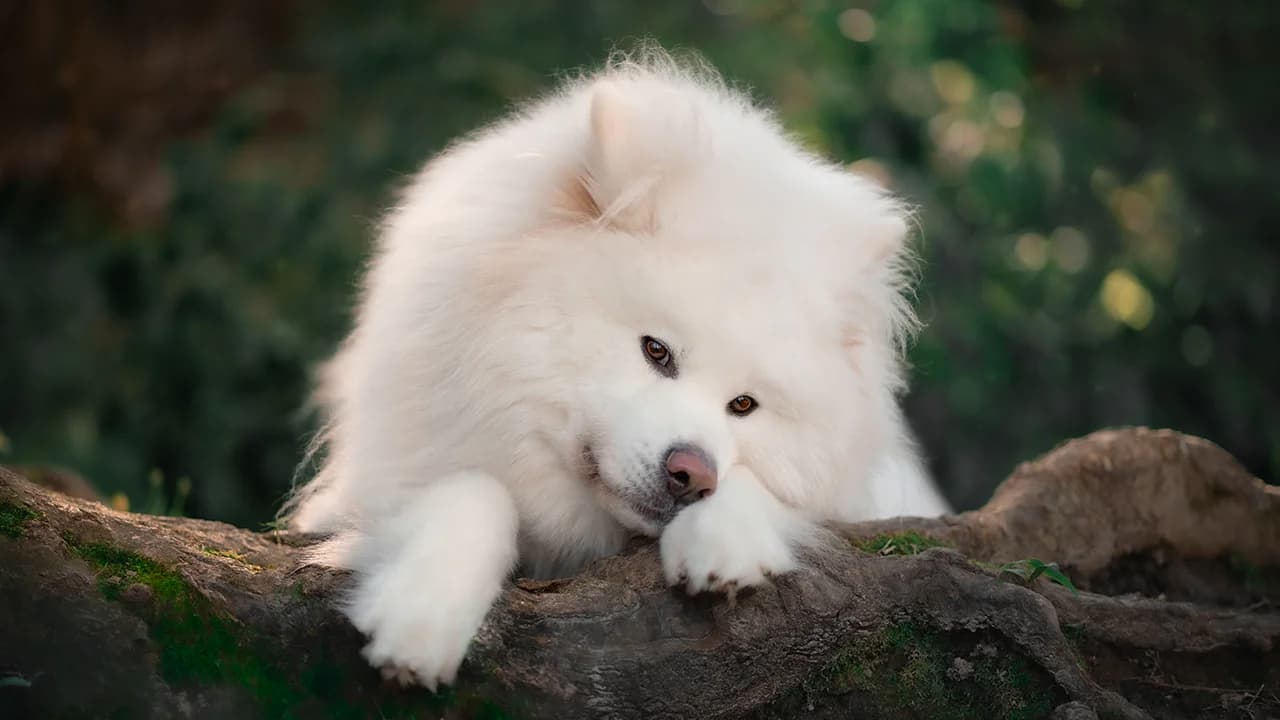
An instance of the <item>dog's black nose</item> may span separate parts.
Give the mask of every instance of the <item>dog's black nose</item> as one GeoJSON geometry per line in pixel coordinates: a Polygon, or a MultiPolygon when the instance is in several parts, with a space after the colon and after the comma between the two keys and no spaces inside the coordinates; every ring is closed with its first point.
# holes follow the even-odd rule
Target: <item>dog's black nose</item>
{"type": "Polygon", "coordinates": [[[674,447],[668,452],[664,464],[667,488],[678,504],[686,505],[713,494],[717,485],[717,474],[714,461],[701,449],[693,446],[684,445],[674,447]]]}

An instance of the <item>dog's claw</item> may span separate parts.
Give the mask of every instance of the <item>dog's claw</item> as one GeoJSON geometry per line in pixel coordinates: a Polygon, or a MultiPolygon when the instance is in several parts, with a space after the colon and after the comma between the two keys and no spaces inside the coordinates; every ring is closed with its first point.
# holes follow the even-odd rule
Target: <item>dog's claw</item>
{"type": "Polygon", "coordinates": [[[453,675],[439,678],[432,676],[421,675],[409,667],[392,663],[381,665],[380,672],[384,682],[394,683],[403,689],[419,685],[425,687],[434,694],[438,692],[441,682],[445,684],[451,684],[454,679],[453,675]]]}
{"type": "Polygon", "coordinates": [[[410,668],[404,666],[392,664],[386,664],[381,667],[381,674],[384,680],[390,682],[394,682],[401,687],[408,687],[419,682],[416,673],[410,668]]]}

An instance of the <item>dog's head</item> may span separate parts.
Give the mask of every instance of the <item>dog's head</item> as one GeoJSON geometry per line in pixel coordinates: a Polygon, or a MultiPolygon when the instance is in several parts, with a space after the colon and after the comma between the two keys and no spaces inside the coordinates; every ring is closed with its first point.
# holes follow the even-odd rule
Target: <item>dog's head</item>
{"type": "Polygon", "coordinates": [[[571,374],[583,475],[615,518],[635,530],[656,535],[681,507],[714,493],[731,468],[749,471],[785,503],[821,511],[835,500],[838,482],[856,481],[898,430],[894,395],[901,385],[899,349],[912,317],[903,297],[906,220],[896,204],[868,182],[800,151],[766,115],[713,82],[638,73],[607,76],[589,87],[581,163],[560,194],[565,223],[553,231],[564,251],[551,272],[566,330],[556,342],[564,373],[571,374]]]}

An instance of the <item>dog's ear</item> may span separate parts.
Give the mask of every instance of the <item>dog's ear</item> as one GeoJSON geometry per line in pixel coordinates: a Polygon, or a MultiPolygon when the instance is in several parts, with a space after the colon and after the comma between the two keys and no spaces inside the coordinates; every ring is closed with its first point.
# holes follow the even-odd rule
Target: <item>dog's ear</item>
{"type": "Polygon", "coordinates": [[[870,344],[870,349],[889,348],[901,353],[919,326],[909,300],[915,280],[915,254],[912,246],[911,215],[907,208],[874,184],[861,178],[855,178],[857,184],[849,206],[859,208],[851,234],[852,272],[843,300],[845,306],[855,310],[847,319],[843,331],[842,343],[848,350],[861,354],[872,337],[879,341],[870,344]]]}
{"type": "Polygon", "coordinates": [[[564,208],[577,217],[631,231],[653,230],[655,197],[661,182],[689,161],[700,143],[700,126],[695,108],[686,96],[674,91],[633,82],[601,80],[591,90],[588,124],[589,137],[581,166],[565,193],[564,208]]]}
{"type": "Polygon", "coordinates": [[[855,236],[855,261],[862,269],[877,273],[898,267],[905,257],[910,255],[910,211],[880,186],[860,176],[854,176],[849,206],[858,209],[856,221],[857,229],[855,236]]]}

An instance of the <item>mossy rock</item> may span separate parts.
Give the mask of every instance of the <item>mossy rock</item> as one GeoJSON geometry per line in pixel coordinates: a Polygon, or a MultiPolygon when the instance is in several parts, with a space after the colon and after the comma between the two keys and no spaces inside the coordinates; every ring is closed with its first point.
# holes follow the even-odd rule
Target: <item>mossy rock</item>
{"type": "MultiPolygon", "coordinates": [[[[173,688],[223,687],[246,694],[249,705],[263,718],[322,717],[331,718],[412,718],[451,709],[462,717],[510,718],[501,706],[470,693],[447,689],[434,695],[420,688],[372,696],[349,693],[354,678],[362,682],[371,671],[356,657],[339,661],[323,656],[291,657],[268,638],[219,611],[175,569],[131,551],[98,542],[82,543],[67,537],[69,549],[95,569],[99,591],[106,600],[121,603],[147,623],[163,679],[173,688]]],[[[208,553],[250,565],[242,554],[228,551],[208,553]]]]}
{"type": "Polygon", "coordinates": [[[39,517],[39,513],[21,504],[6,502],[0,502],[0,534],[15,539],[21,537],[25,527],[28,522],[39,517]]]}
{"type": "Polygon", "coordinates": [[[1044,670],[1029,662],[997,636],[971,631],[940,632],[906,620],[856,641],[817,674],[809,685],[813,690],[837,696],[849,693],[862,694],[876,709],[876,718],[917,717],[938,720],[977,720],[994,717],[1021,720],[1046,717],[1055,705],[1066,698],[1044,670]]]}

